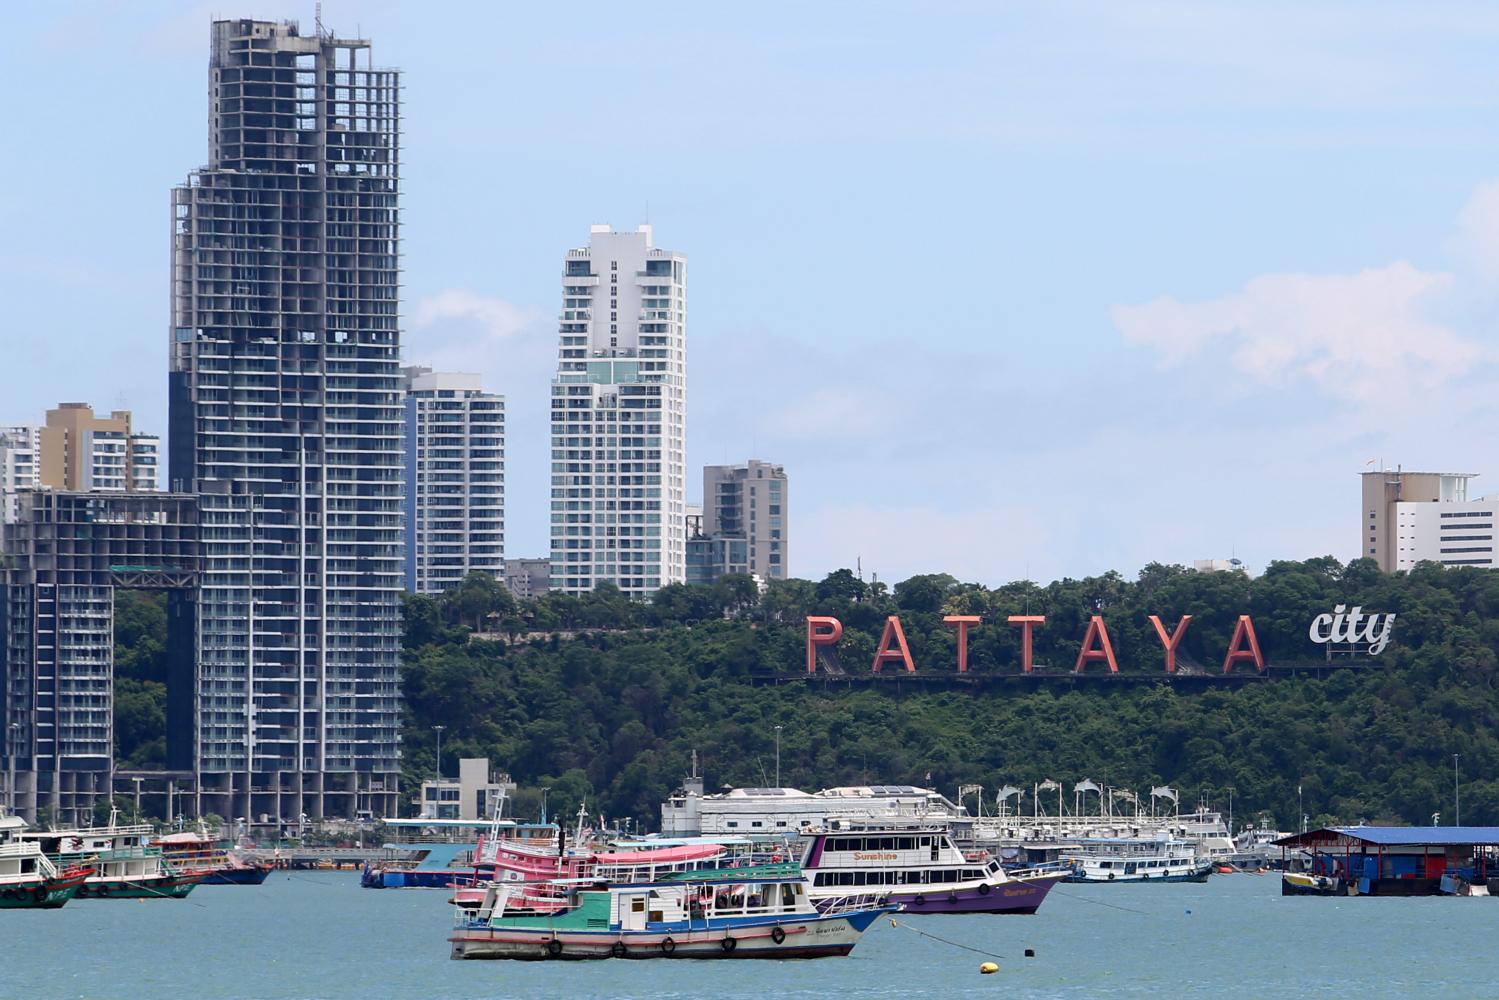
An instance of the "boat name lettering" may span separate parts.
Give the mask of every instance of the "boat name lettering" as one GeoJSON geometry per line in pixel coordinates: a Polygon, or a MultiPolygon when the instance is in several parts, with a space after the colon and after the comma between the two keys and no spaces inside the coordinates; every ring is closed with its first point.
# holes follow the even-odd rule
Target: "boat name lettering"
{"type": "Polygon", "coordinates": [[[885,860],[892,861],[897,859],[897,854],[893,852],[854,852],[852,857],[856,860],[867,861],[874,861],[885,860]]]}

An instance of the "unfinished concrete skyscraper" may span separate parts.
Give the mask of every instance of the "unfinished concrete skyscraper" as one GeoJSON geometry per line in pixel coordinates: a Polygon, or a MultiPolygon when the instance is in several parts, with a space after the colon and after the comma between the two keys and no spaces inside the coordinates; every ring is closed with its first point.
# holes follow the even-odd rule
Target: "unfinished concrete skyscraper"
{"type": "Polygon", "coordinates": [[[398,671],[402,582],[402,422],[398,332],[400,73],[373,67],[370,41],[301,33],[295,24],[238,19],[213,22],[209,88],[210,162],[172,192],[174,214],[168,483],[199,497],[202,546],[197,641],[195,774],[200,810],[257,819],[396,814],[400,710],[398,671]]]}

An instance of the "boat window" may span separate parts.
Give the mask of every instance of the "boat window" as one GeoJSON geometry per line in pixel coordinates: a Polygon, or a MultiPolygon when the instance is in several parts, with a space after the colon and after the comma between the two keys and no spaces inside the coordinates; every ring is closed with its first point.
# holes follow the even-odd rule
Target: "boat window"
{"type": "Polygon", "coordinates": [[[820,873],[815,876],[815,885],[820,886],[824,886],[829,884],[829,877],[830,873],[820,873]]]}
{"type": "Polygon", "coordinates": [[[635,913],[643,913],[645,910],[646,901],[644,897],[633,897],[631,901],[631,910],[635,913]]]}
{"type": "Polygon", "coordinates": [[[898,839],[898,849],[903,850],[910,850],[914,849],[914,838],[908,837],[902,837],[898,839]]]}
{"type": "Polygon", "coordinates": [[[737,821],[728,821],[726,825],[731,828],[737,828],[739,824],[737,821]]]}
{"type": "Polygon", "coordinates": [[[760,821],[753,821],[750,825],[754,828],[759,828],[763,826],[763,823],[760,821]]]}
{"type": "Polygon", "coordinates": [[[791,909],[795,907],[796,903],[795,895],[791,884],[781,884],[781,900],[783,908],[787,909],[791,909]]]}

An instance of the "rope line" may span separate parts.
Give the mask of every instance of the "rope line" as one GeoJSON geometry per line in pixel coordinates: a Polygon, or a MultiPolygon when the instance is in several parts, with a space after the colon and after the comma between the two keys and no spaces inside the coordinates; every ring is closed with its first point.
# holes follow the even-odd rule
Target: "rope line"
{"type": "Polygon", "coordinates": [[[894,918],[890,918],[891,926],[911,931],[923,937],[954,947],[987,957],[996,958],[1003,958],[1004,956],[991,952],[979,949],[925,932],[909,925],[899,924],[894,918]]]}

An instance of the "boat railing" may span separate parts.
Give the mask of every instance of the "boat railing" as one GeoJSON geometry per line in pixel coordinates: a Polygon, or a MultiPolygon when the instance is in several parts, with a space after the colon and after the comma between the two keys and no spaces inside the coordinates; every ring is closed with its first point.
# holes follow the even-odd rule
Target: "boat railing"
{"type": "Polygon", "coordinates": [[[803,877],[800,862],[784,861],[763,864],[695,869],[686,871],[661,873],[659,881],[671,882],[721,881],[738,879],[755,880],[782,879],[789,878],[795,879],[803,877]]]}
{"type": "Polygon", "coordinates": [[[875,909],[893,909],[886,895],[878,893],[858,893],[838,896],[823,897],[817,900],[817,909],[825,915],[834,915],[842,913],[875,909]]]}

